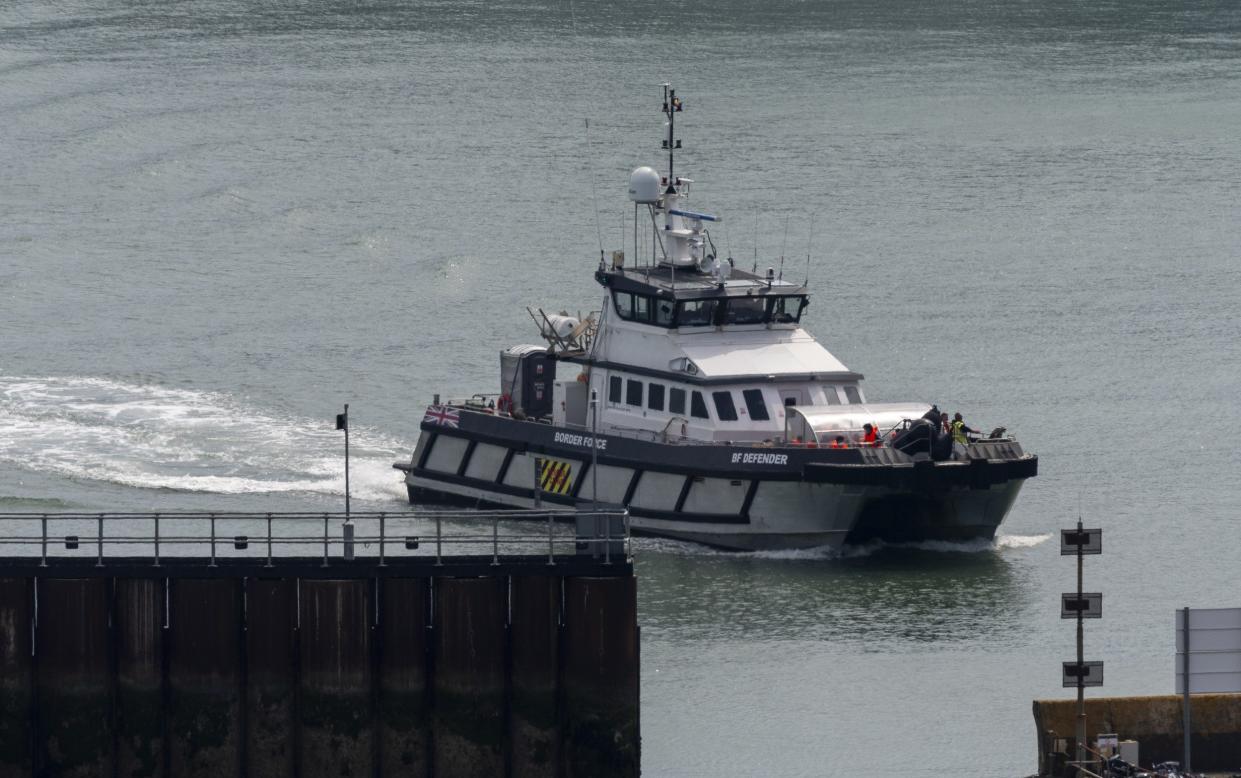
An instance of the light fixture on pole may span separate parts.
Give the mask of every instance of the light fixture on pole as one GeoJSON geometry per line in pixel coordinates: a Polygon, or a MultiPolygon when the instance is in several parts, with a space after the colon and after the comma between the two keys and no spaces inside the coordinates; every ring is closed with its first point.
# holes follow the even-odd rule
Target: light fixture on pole
{"type": "Polygon", "coordinates": [[[1076,743],[1075,763],[1080,771],[1087,763],[1086,739],[1086,720],[1084,694],[1085,687],[1103,686],[1103,661],[1084,661],[1084,629],[1083,620],[1087,618],[1102,618],[1102,593],[1083,593],[1083,555],[1102,553],[1100,528],[1084,529],[1080,518],[1075,529],[1061,529],[1061,555],[1075,555],[1077,559],[1077,583],[1076,592],[1061,594],[1061,618],[1076,619],[1076,662],[1064,662],[1062,669],[1062,685],[1068,688],[1077,687],[1077,709],[1075,735],[1076,743]]]}
{"type": "Polygon", "coordinates": [[[349,457],[349,433],[348,412],[349,406],[346,402],[344,406],[344,413],[336,415],[336,429],[344,432],[345,442],[345,521],[342,529],[344,544],[344,558],[351,561],[354,557],[354,526],[351,521],[349,457]]]}

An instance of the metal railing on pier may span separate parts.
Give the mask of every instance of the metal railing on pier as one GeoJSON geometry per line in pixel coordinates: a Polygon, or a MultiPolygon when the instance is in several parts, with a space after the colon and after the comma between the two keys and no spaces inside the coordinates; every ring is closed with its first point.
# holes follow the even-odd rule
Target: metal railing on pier
{"type": "Polygon", "coordinates": [[[263,560],[268,568],[285,558],[321,558],[323,567],[342,561],[369,560],[380,567],[397,558],[434,557],[436,565],[453,556],[491,557],[492,565],[516,558],[545,557],[548,565],[587,554],[606,562],[629,560],[631,551],[628,511],[611,509],[594,511],[535,510],[384,512],[209,512],[0,513],[0,556],[38,560],[41,567],[60,559],[93,557],[97,566],[105,566],[110,559],[147,559],[155,567],[168,560],[201,560],[212,566],[229,559],[263,560]]]}

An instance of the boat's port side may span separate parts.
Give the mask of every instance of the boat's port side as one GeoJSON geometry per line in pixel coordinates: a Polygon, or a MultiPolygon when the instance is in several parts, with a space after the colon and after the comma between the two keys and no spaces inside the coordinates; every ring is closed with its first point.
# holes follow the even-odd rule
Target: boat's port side
{"type": "Polygon", "coordinates": [[[404,467],[411,503],[445,503],[531,507],[535,501],[536,466],[540,500],[553,505],[592,501],[597,483],[600,503],[629,505],[633,530],[729,548],[756,549],[840,545],[857,514],[859,497],[836,485],[742,478],[722,478],[601,463],[593,474],[591,460],[533,452],[424,429],[412,462],[404,467]]]}
{"type": "Polygon", "coordinates": [[[837,546],[847,543],[991,539],[1016,498],[1023,480],[1036,474],[1038,459],[1024,455],[1015,443],[971,448],[967,459],[947,462],[917,460],[882,449],[851,451],[852,463],[834,451],[790,453],[723,449],[725,465],[668,455],[694,449],[648,443],[626,448],[622,440],[609,437],[596,465],[580,444],[583,436],[558,434],[571,439],[567,445],[531,434],[545,428],[511,420],[505,429],[512,437],[481,431],[425,427],[411,463],[402,465],[411,502],[533,507],[536,503],[569,506],[594,501],[597,486],[599,503],[627,505],[633,530],[727,548],[753,550],[837,546]],[[753,461],[767,469],[744,469],[753,461]]]}

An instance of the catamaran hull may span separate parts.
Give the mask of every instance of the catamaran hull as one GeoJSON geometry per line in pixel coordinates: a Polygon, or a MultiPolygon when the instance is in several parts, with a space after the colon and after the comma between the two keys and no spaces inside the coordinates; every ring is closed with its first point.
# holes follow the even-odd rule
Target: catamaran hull
{"type": "Polygon", "coordinates": [[[483,413],[463,411],[449,417],[429,415],[412,461],[395,466],[404,471],[411,504],[445,501],[530,508],[537,499],[544,504],[570,506],[592,503],[596,482],[601,503],[626,505],[633,531],[739,550],[797,549],[869,542],[961,541],[992,538],[1016,498],[1024,479],[1036,475],[1037,461],[1012,441],[972,446],[969,460],[948,462],[914,462],[891,450],[779,449],[650,441],[588,433],[483,413]],[[596,447],[597,469],[592,473],[592,447],[596,447]]]}

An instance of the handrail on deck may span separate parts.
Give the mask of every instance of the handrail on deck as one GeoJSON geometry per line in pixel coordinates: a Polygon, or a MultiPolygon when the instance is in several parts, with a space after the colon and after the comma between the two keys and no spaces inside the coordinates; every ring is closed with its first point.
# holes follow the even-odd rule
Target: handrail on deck
{"type": "Polygon", "coordinates": [[[354,561],[360,548],[377,545],[376,565],[387,566],[391,542],[403,543],[406,550],[417,550],[426,539],[419,535],[392,535],[388,525],[391,520],[434,520],[435,565],[443,565],[444,547],[472,547],[475,553],[490,546],[492,565],[500,565],[504,546],[504,558],[536,556],[531,553],[507,553],[510,548],[542,544],[542,536],[500,528],[502,520],[545,520],[547,525],[546,564],[555,566],[558,555],[555,521],[585,517],[594,521],[580,522],[572,541],[561,539],[561,546],[571,543],[573,557],[585,551],[611,564],[614,546],[619,543],[618,553],[627,561],[631,556],[631,535],[627,509],[573,510],[552,508],[540,510],[446,510],[419,513],[403,512],[110,512],[0,513],[0,548],[39,546],[39,566],[47,568],[49,559],[79,557],[83,555],[49,553],[49,544],[64,544],[65,551],[95,546],[96,567],[106,565],[105,547],[149,544],[153,566],[161,566],[161,544],[208,548],[198,558],[208,559],[211,567],[217,566],[217,548],[220,543],[232,544],[235,550],[248,550],[252,540],[266,543],[266,567],[274,567],[276,545],[323,546],[322,567],[331,565],[331,545],[341,546],[343,560],[354,561]],[[48,528],[51,522],[91,522],[95,528],[95,536],[71,534],[53,537],[48,528]],[[219,534],[221,523],[255,522],[265,526],[265,534],[219,534]],[[273,529],[275,522],[291,522],[323,528],[313,533],[277,534],[273,529]],[[478,533],[444,533],[444,520],[458,522],[486,522],[478,533]],[[160,530],[169,521],[183,526],[192,522],[207,530],[206,534],[169,534],[160,530]],[[13,522],[39,522],[39,534],[13,534],[7,529],[13,522]],[[130,522],[152,522],[151,534],[135,534],[130,522]],[[370,534],[358,534],[356,522],[374,523],[377,529],[370,534]],[[106,532],[107,525],[124,525],[119,534],[106,532]],[[342,529],[339,535],[333,534],[334,519],[342,529]],[[619,518],[620,533],[611,531],[619,518]],[[596,531],[581,534],[584,526],[596,531]]]}

